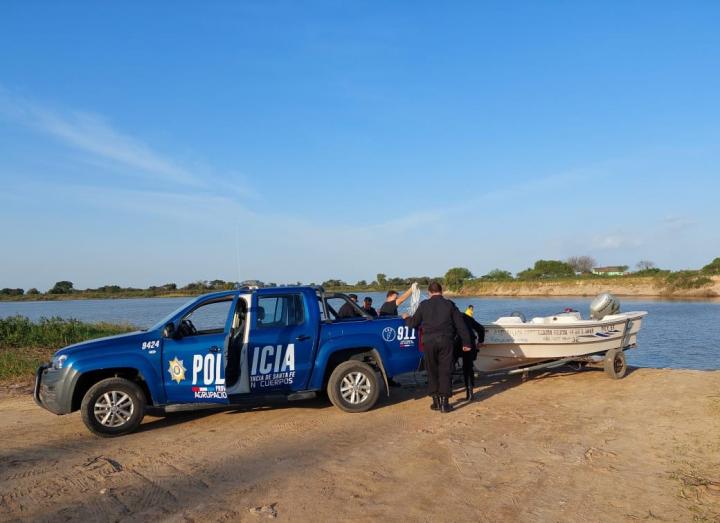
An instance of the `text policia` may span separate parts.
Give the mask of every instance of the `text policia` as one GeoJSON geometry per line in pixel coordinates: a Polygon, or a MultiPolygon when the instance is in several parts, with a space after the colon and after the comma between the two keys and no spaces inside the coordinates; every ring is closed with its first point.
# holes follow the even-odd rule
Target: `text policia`
{"type": "Polygon", "coordinates": [[[285,385],[291,385],[295,377],[295,349],[294,344],[290,343],[285,348],[281,345],[268,345],[261,348],[256,346],[253,351],[250,379],[252,388],[260,387],[264,388],[285,385]]]}
{"type": "MultiPolygon", "coordinates": [[[[255,347],[252,352],[252,361],[250,378],[251,388],[267,388],[293,384],[295,376],[295,348],[293,343],[286,346],[280,345],[269,345],[262,347],[255,347]]],[[[225,379],[222,370],[223,357],[219,354],[213,354],[201,355],[197,354],[193,356],[192,371],[192,390],[196,399],[226,398],[225,379]]]]}

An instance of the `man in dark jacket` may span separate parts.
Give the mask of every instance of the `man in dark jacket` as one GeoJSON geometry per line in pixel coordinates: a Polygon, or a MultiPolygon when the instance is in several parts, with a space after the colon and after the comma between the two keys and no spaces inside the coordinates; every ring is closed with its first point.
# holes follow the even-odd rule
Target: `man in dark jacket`
{"type": "Polygon", "coordinates": [[[463,314],[463,320],[473,340],[471,350],[467,351],[463,350],[463,343],[460,337],[456,335],[454,342],[454,359],[462,358],[462,363],[463,373],[466,395],[466,401],[470,401],[473,399],[474,381],[474,367],[473,365],[478,353],[478,345],[484,343],[484,336],[485,332],[484,327],[471,316],[463,314]]]}
{"type": "Polygon", "coordinates": [[[438,282],[431,282],[428,288],[430,298],[421,302],[413,316],[405,319],[406,324],[412,328],[422,327],[425,364],[428,377],[428,391],[433,400],[431,408],[445,413],[453,410],[449,403],[449,399],[452,394],[452,372],[454,364],[453,351],[453,340],[456,334],[462,339],[463,350],[470,351],[474,347],[470,333],[467,328],[460,312],[454,304],[442,296],[442,288],[438,282]]]}
{"type": "Polygon", "coordinates": [[[372,307],[372,303],[373,301],[371,297],[365,297],[364,300],[363,307],[362,305],[362,310],[374,318],[378,318],[378,313],[374,307],[372,307]]]}
{"type": "MultiPolygon", "coordinates": [[[[338,318],[342,319],[346,318],[359,317],[360,313],[349,303],[347,302],[343,304],[338,312],[338,318]]],[[[355,294],[349,294],[348,296],[353,303],[357,304],[358,296],[355,294]]]]}

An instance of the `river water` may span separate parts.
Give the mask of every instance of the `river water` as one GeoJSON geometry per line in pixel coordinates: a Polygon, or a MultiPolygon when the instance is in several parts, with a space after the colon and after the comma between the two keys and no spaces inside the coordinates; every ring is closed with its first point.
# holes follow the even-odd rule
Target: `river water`
{"type": "MultiPolygon", "coordinates": [[[[638,338],[638,348],[627,352],[628,360],[631,365],[643,367],[702,369],[720,369],[720,302],[700,301],[668,301],[632,299],[624,298],[621,302],[623,311],[640,310],[649,311],[638,338]]],[[[104,321],[116,323],[127,323],[143,328],[149,327],[187,301],[187,298],[145,298],[139,299],[52,301],[42,302],[0,302],[0,317],[20,314],[36,320],[42,317],[56,316],[93,322],[104,321]]],[[[469,303],[475,306],[475,318],[483,324],[516,311],[523,312],[527,318],[551,315],[569,307],[580,311],[586,316],[591,298],[505,298],[467,297],[454,299],[462,311],[469,303]]],[[[363,293],[359,297],[371,296],[378,308],[384,298],[384,293],[363,293]]]]}

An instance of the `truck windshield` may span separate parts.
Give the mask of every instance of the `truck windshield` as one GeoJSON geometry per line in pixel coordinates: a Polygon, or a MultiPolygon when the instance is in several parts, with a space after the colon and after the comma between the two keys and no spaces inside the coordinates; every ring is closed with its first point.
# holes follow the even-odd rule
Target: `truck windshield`
{"type": "Polygon", "coordinates": [[[170,321],[184,309],[195,300],[190,300],[171,312],[158,322],[147,330],[151,330],[150,331],[163,328],[166,324],[170,321]]]}

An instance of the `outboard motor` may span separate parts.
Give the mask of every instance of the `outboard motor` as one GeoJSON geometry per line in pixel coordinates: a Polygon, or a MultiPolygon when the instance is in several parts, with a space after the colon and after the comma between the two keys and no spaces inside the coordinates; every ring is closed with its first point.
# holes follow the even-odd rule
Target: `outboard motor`
{"type": "Polygon", "coordinates": [[[605,316],[618,313],[620,309],[620,302],[615,296],[609,293],[604,293],[597,296],[590,304],[590,314],[592,319],[599,320],[603,319],[605,316]]]}

